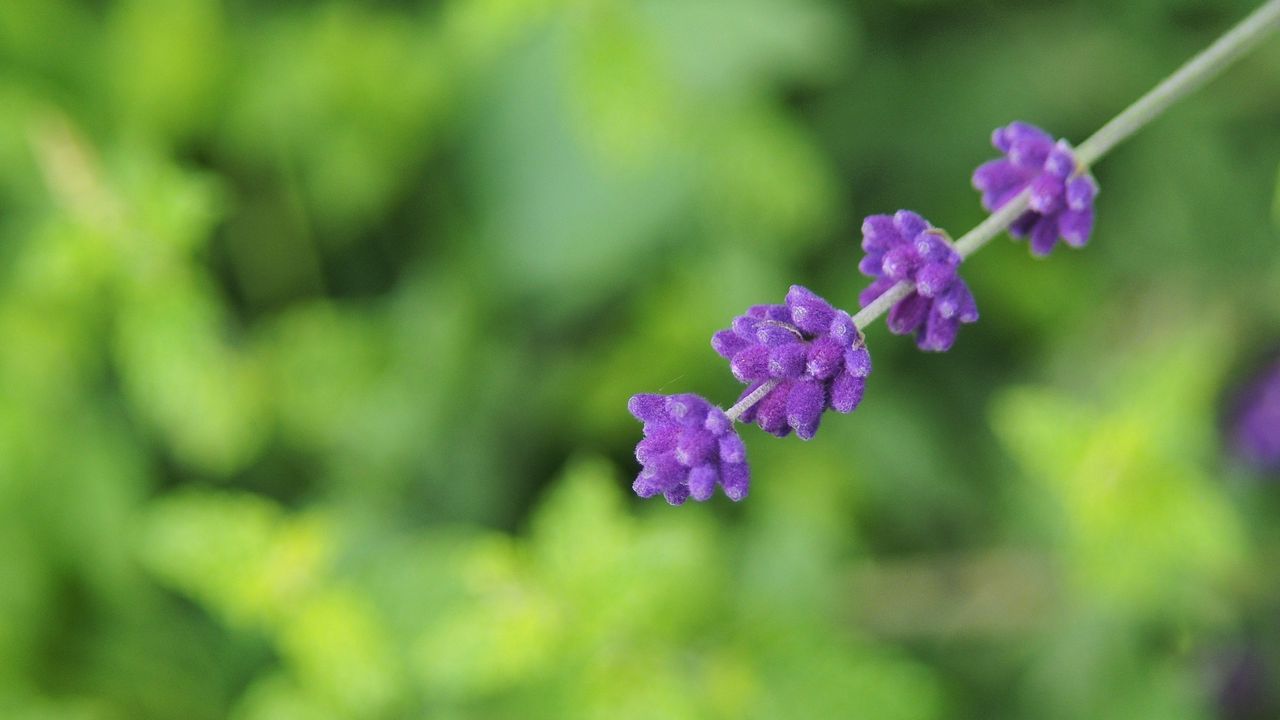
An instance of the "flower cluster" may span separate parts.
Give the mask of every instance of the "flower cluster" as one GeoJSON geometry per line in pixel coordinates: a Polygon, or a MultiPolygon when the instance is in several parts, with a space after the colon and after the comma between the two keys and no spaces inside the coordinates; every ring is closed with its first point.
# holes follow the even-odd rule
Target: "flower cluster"
{"type": "Polygon", "coordinates": [[[643,438],[635,447],[635,455],[643,468],[632,485],[636,494],[646,498],[661,493],[671,505],[682,505],[690,496],[701,502],[710,499],[718,483],[730,499],[737,501],[747,496],[750,475],[745,448],[732,422],[722,410],[698,395],[684,394],[666,396],[654,394],[637,394],[629,400],[628,409],[643,425],[643,438]]]}
{"type": "Polygon", "coordinates": [[[1280,472],[1280,359],[1252,379],[1238,396],[1231,424],[1231,443],[1236,454],[1249,465],[1262,472],[1280,472]]]}
{"type": "Polygon", "coordinates": [[[864,257],[859,265],[860,271],[876,279],[859,296],[860,305],[864,308],[899,282],[907,281],[914,284],[914,290],[890,309],[887,320],[888,327],[896,334],[915,333],[918,348],[929,351],[946,351],[954,344],[960,323],[974,323],[978,318],[976,302],[967,285],[957,274],[962,258],[952,247],[944,232],[932,226],[917,213],[902,210],[892,215],[872,215],[862,224],[864,257]]]}
{"type": "Polygon", "coordinates": [[[1018,238],[1029,238],[1032,253],[1041,256],[1049,254],[1060,239],[1072,247],[1081,247],[1087,243],[1093,224],[1093,202],[1099,188],[1093,178],[1078,165],[1070,145],[1064,140],[1055,141],[1048,133],[1027,123],[1014,122],[993,132],[992,144],[1006,156],[984,163],[975,170],[972,178],[973,186],[982,193],[982,204],[989,212],[1000,208],[1027,188],[1031,188],[1030,209],[1009,226],[1010,234],[1018,238]]]}
{"type": "Polygon", "coordinates": [[[755,422],[762,430],[782,438],[794,430],[801,439],[810,440],[817,431],[824,411],[829,408],[845,414],[854,410],[861,401],[871,361],[861,334],[847,312],[836,309],[812,291],[794,284],[787,295],[785,304],[753,306],[727,329],[715,333],[711,344],[718,354],[730,360],[731,370],[738,380],[749,385],[742,397],[749,395],[766,383],[773,383],[772,390],[740,416],[744,422],[755,422]]]}
{"type": "MultiPolygon", "coordinates": [[[[860,404],[872,363],[861,332],[851,316],[800,285],[792,285],[783,304],[755,305],[711,338],[714,350],[729,361],[732,374],[748,387],[727,414],[697,395],[635,395],[628,405],[633,415],[644,423],[644,438],[635,448],[643,468],[632,487],[643,498],[661,493],[671,504],[710,499],[718,483],[735,502],[746,495],[750,478],[743,444],[733,427],[736,421],[755,423],[764,431],[782,438],[793,432],[804,441],[814,437],[827,408],[848,414],[860,404]]],[[[910,292],[888,309],[887,325],[894,334],[914,334],[920,350],[942,352],[954,346],[960,325],[978,321],[976,299],[958,272],[963,258],[945,233],[914,212],[901,210],[894,214],[868,216],[863,224],[861,272],[875,279],[859,296],[860,307],[867,308],[900,283],[910,283],[910,292]]],[[[1078,164],[1071,147],[1032,125],[1016,122],[995,131],[992,142],[1006,157],[982,164],[972,178],[986,208],[993,212],[1030,188],[1029,208],[1009,226],[1014,237],[1029,237],[1032,253],[1046,256],[1060,239],[1073,246],[1085,245],[1091,230],[1097,184],[1078,164]]],[[[1272,435],[1247,428],[1268,427],[1272,416],[1256,410],[1243,421],[1240,445],[1259,455],[1275,456],[1272,435]]]]}

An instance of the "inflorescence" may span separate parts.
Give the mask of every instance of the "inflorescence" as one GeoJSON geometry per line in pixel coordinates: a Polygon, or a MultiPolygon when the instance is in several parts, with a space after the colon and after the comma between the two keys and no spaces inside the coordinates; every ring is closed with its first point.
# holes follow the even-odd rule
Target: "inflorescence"
{"type": "MultiPolygon", "coordinates": [[[[896,334],[914,334],[920,350],[946,351],[955,343],[960,324],[975,323],[979,316],[973,295],[958,274],[961,261],[1005,229],[1015,238],[1028,239],[1032,255],[1046,257],[1060,241],[1077,248],[1086,245],[1094,225],[1094,203],[1099,187],[1087,169],[1105,153],[1214,76],[1280,26],[1280,0],[1270,0],[1097,131],[1077,148],[1028,123],[1014,122],[993,131],[992,143],[1004,156],[980,165],[971,178],[990,216],[953,245],[948,235],[911,211],[867,217],[862,226],[864,256],[858,269],[875,280],[859,296],[861,311],[851,316],[800,285],[792,285],[784,304],[754,306],[712,337],[712,347],[729,361],[733,375],[748,386],[736,404],[725,412],[697,395],[633,395],[628,408],[644,425],[644,436],[635,451],[643,467],[632,488],[644,498],[661,493],[671,504],[710,499],[717,484],[735,502],[747,495],[750,475],[744,446],[735,429],[735,421],[753,422],[772,435],[812,439],[827,408],[847,414],[860,404],[871,362],[861,330],[887,310],[889,329],[896,334]]],[[[1254,393],[1263,400],[1246,405],[1238,422],[1237,446],[1266,464],[1280,458],[1274,434],[1256,432],[1274,426],[1277,373],[1254,393]]]]}
{"type": "MultiPolygon", "coordinates": [[[[717,484],[735,502],[747,495],[750,475],[744,444],[735,429],[735,422],[754,423],[765,432],[782,438],[793,432],[804,441],[814,438],[826,409],[849,414],[861,403],[872,362],[862,331],[852,316],[801,285],[792,285],[783,304],[755,305],[712,336],[711,347],[728,361],[733,376],[747,386],[735,406],[726,412],[698,395],[635,394],[628,403],[631,413],[644,424],[644,437],[635,448],[642,469],[632,487],[641,498],[662,494],[670,504],[710,499],[717,484]]],[[[960,325],[977,322],[978,310],[973,294],[958,272],[963,259],[945,231],[933,226],[916,212],[901,210],[892,215],[871,215],[863,221],[861,272],[875,279],[859,295],[859,307],[866,308],[887,293],[903,289],[888,309],[887,325],[893,334],[914,334],[919,349],[941,353],[954,345],[960,325]]],[[[1083,244],[1091,226],[1096,183],[1077,163],[1067,144],[1028,124],[1015,122],[994,132],[994,143],[1007,157],[984,164],[973,175],[985,206],[993,211],[1031,187],[1031,208],[1015,221],[1009,231],[1017,237],[1030,233],[1032,253],[1045,255],[1060,237],[1073,247],[1083,244]]]]}
{"type": "MultiPolygon", "coordinates": [[[[635,448],[642,469],[632,487],[641,498],[662,494],[670,504],[710,499],[717,484],[736,502],[747,495],[750,475],[744,445],[733,425],[740,420],[781,438],[793,432],[804,441],[814,438],[826,409],[849,414],[861,403],[872,361],[860,328],[852,316],[801,285],[792,285],[783,304],[756,305],[712,336],[711,347],[728,361],[733,376],[748,387],[727,413],[698,395],[634,395],[629,402],[630,412],[644,424],[644,437],[635,448]]],[[[963,259],[945,231],[933,226],[918,213],[902,209],[892,215],[871,215],[863,221],[861,272],[875,279],[858,296],[862,309],[901,285],[906,292],[888,308],[887,325],[893,334],[914,334],[918,348],[939,353],[951,349],[961,325],[978,321],[976,299],[958,272],[963,259]]],[[[1054,142],[1047,132],[1017,121],[994,132],[993,142],[1007,157],[983,164],[973,175],[985,208],[996,210],[1030,187],[1031,207],[1008,228],[1015,237],[1030,235],[1033,254],[1046,255],[1060,237],[1073,247],[1082,245],[1090,232],[1096,183],[1080,168],[1065,141],[1054,142]]]]}

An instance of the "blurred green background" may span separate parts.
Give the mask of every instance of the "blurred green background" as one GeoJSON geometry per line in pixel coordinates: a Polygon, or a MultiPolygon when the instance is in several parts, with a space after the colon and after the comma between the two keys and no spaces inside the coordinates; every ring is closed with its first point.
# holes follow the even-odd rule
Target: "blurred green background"
{"type": "Polygon", "coordinates": [[[855,272],[860,217],[909,206],[958,235],[983,217],[967,175],[989,156],[989,130],[1021,118],[1078,142],[1254,6],[1246,0],[1178,1],[469,0],[345,2],[3,0],[0,4],[0,717],[100,719],[523,718],[1256,718],[1280,716],[1280,489],[1226,457],[1219,434],[1224,399],[1251,363],[1280,341],[1280,195],[1280,41],[1273,41],[1100,163],[1099,222],[1090,248],[1033,262],[1023,245],[999,241],[965,265],[984,317],[943,357],[875,328],[868,336],[877,364],[864,405],[805,444],[744,430],[755,472],[750,498],[674,508],[630,496],[639,426],[624,409],[634,391],[698,392],[726,404],[739,390],[707,340],[750,303],[779,302],[794,281],[849,307],[866,281],[855,272]]]}

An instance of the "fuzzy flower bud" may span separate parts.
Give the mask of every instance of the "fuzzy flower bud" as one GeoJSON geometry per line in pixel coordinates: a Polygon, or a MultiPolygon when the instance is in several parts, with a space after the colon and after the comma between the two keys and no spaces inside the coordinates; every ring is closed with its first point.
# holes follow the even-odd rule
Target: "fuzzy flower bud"
{"type": "Polygon", "coordinates": [[[1060,240],[1073,247],[1081,247],[1087,243],[1094,221],[1093,202],[1099,188],[1092,176],[1078,165],[1071,147],[1065,140],[1054,141],[1048,133],[1027,123],[1015,122],[994,131],[991,143],[1006,156],[983,163],[972,175],[973,186],[982,193],[982,206],[989,211],[996,210],[1030,187],[1030,209],[1011,224],[1008,231],[1016,238],[1029,238],[1032,254],[1047,256],[1060,240]]]}
{"type": "Polygon", "coordinates": [[[695,394],[668,395],[638,394],[629,399],[628,409],[643,425],[644,438],[636,445],[635,455],[643,468],[632,485],[636,494],[646,498],[661,493],[671,505],[680,505],[690,498],[700,501],[709,500],[718,484],[730,499],[737,501],[745,497],[749,488],[750,471],[746,463],[746,450],[732,423],[722,410],[695,394]]]}
{"type": "Polygon", "coordinates": [[[735,319],[730,328],[717,332],[712,339],[713,349],[728,360],[735,377],[748,385],[744,398],[769,380],[777,383],[769,393],[739,417],[744,422],[753,422],[766,432],[783,437],[794,431],[801,439],[810,440],[816,433],[825,410],[832,409],[842,413],[852,412],[861,401],[867,375],[870,371],[870,357],[863,343],[863,338],[847,312],[835,308],[807,288],[797,285],[790,288],[784,305],[753,306],[746,314],[735,319]]]}
{"type": "Polygon", "coordinates": [[[974,323],[978,318],[976,303],[968,287],[957,273],[962,259],[939,229],[934,228],[917,213],[902,210],[892,215],[869,216],[863,223],[863,246],[866,254],[859,266],[863,273],[876,278],[858,297],[863,308],[899,282],[908,281],[915,285],[915,290],[890,308],[886,322],[891,331],[897,334],[915,333],[918,347],[930,351],[946,351],[954,344],[960,324],[974,323]]]}

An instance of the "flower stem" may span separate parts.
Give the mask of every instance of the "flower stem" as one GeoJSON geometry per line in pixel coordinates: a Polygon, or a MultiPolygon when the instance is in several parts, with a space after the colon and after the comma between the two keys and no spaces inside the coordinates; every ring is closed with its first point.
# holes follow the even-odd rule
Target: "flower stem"
{"type": "MultiPolygon", "coordinates": [[[[1113,148],[1160,115],[1177,101],[1206,84],[1237,59],[1254,48],[1271,33],[1280,28],[1280,0],[1267,0],[1242,21],[1121,112],[1076,148],[1074,152],[1078,163],[1085,167],[1091,166],[1113,148]]],[[[1029,188],[1001,207],[956,241],[954,247],[963,259],[969,257],[1001,233],[1028,208],[1030,193],[1029,188]]],[[[858,329],[862,330],[886,312],[891,306],[911,293],[914,284],[904,281],[895,285],[852,317],[858,329]]],[[[725,414],[733,421],[772,390],[779,381],[770,380],[732,406],[725,414]]]]}

